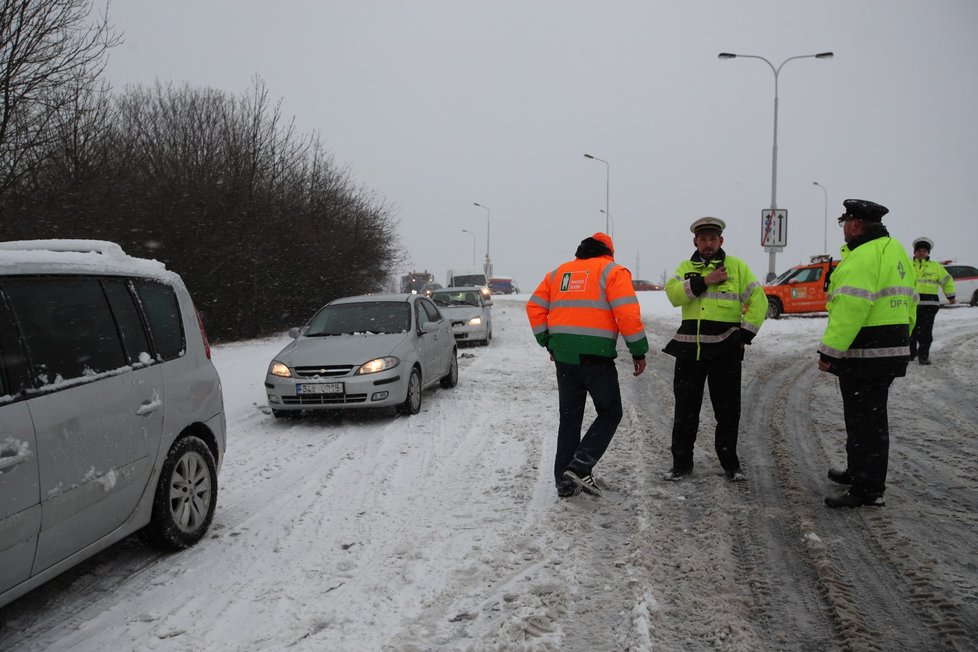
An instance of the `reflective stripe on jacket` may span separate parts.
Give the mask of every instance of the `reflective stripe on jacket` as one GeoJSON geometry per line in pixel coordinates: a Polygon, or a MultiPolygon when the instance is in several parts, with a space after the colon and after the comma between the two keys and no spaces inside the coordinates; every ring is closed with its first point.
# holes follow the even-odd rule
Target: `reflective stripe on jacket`
{"type": "Polygon", "coordinates": [[[698,252],[678,266],[674,274],[666,283],[665,289],[672,306],[682,306],[682,324],[664,350],[668,354],[683,358],[712,359],[728,352],[745,341],[749,342],[759,330],[766,316],[768,301],[762,286],[745,263],[739,259],[725,254],[721,248],[716,257],[707,262],[703,261],[698,252]],[[725,265],[728,277],[723,283],[707,286],[704,292],[697,294],[691,278],[705,277],[721,265],[725,265]]]}
{"type": "Polygon", "coordinates": [[[620,332],[632,356],[641,357],[647,353],[649,347],[641,317],[640,307],[634,291],[630,272],[613,261],[612,256],[599,256],[594,258],[576,259],[563,264],[544,278],[526,305],[526,312],[538,343],[552,352],[555,360],[580,365],[582,354],[613,359],[617,356],[616,343],[620,332]]]}
{"type": "Polygon", "coordinates": [[[919,296],[919,306],[939,306],[939,288],[943,291],[946,297],[950,299],[955,297],[955,286],[952,278],[940,262],[928,259],[913,259],[912,263],[916,278],[916,290],[919,296]]]}
{"type": "Polygon", "coordinates": [[[845,244],[841,249],[842,260],[831,276],[827,306],[829,317],[818,351],[829,358],[859,362],[905,359],[909,356],[909,340],[916,318],[916,279],[913,268],[901,244],[892,238],[884,235],[861,243],[851,250],[845,244]]]}

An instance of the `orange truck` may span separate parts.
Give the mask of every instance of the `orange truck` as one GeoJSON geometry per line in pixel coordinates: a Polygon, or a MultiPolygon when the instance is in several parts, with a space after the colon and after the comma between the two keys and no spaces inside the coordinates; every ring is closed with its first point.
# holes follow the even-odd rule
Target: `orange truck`
{"type": "Polygon", "coordinates": [[[813,256],[809,264],[794,266],[763,287],[769,303],[767,315],[768,319],[778,319],[783,314],[793,314],[819,312],[825,311],[827,299],[826,289],[828,285],[830,265],[832,270],[841,262],[828,255],[813,256]]]}

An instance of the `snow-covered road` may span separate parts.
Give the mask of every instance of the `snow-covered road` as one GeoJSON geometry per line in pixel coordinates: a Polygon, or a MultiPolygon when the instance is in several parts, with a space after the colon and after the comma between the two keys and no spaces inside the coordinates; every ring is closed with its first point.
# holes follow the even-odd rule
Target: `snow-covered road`
{"type": "Polygon", "coordinates": [[[653,350],[648,372],[636,379],[620,364],[626,418],[596,473],[605,495],[557,500],[551,478],[556,418],[556,385],[548,357],[532,340],[523,311],[524,297],[500,298],[494,307],[495,334],[491,347],[461,349],[459,386],[426,392],[421,414],[410,418],[369,412],[279,422],[266,413],[262,383],[266,365],[285,337],[215,347],[214,358],[224,382],[229,436],[217,511],[210,535],[189,551],[165,556],[130,538],[0,610],[0,650],[344,650],[893,649],[968,648],[978,639],[978,405],[974,397],[978,358],[978,308],[944,309],[938,317],[932,367],[912,366],[890,393],[891,458],[886,509],[833,511],[823,507],[827,466],[844,463],[844,427],[836,379],[816,371],[814,351],[825,317],[786,319],[766,322],[745,361],[740,451],[750,481],[733,485],[724,478],[712,452],[712,410],[705,401],[693,478],[677,484],[659,480],[670,461],[672,358],[658,352],[680,320],[661,292],[640,293],[653,350]]]}

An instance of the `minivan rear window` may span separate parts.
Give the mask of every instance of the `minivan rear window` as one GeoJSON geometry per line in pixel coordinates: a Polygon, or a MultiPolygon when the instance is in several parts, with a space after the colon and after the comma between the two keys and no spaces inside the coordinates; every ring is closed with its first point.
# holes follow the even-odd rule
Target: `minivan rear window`
{"type": "Polygon", "coordinates": [[[104,294],[98,281],[94,279],[54,278],[5,279],[3,286],[20,327],[31,363],[35,385],[41,386],[109,371],[125,366],[122,345],[104,294]]]}
{"type": "Polygon", "coordinates": [[[134,284],[149,323],[149,328],[158,357],[163,360],[169,360],[181,356],[184,350],[184,336],[177,298],[173,289],[165,285],[148,281],[136,281],[134,284]]]}

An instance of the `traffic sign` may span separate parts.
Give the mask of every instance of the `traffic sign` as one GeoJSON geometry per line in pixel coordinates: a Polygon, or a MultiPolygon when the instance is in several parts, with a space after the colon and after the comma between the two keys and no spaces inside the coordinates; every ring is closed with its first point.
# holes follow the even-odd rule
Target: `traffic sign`
{"type": "Polygon", "coordinates": [[[786,246],[787,236],[787,209],[763,209],[761,223],[761,245],[766,248],[782,247],[786,246]]]}

